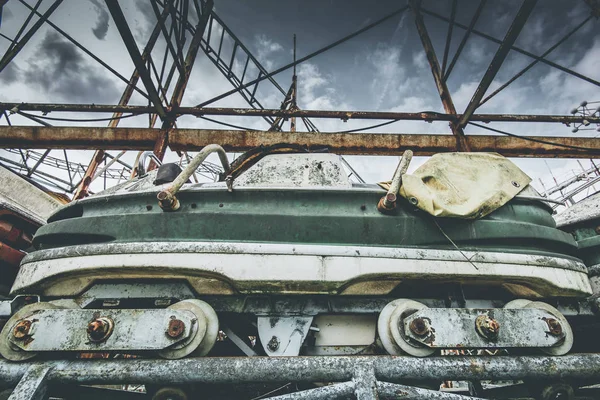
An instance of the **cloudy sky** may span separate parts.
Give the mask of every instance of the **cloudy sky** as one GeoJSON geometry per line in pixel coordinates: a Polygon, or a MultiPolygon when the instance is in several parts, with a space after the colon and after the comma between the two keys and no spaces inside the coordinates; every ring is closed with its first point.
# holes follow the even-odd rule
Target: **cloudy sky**
{"type": "MultiPolygon", "coordinates": [[[[443,111],[415,26],[413,14],[405,12],[353,39],[298,66],[298,103],[302,109],[392,111],[443,111]]],[[[215,11],[268,71],[292,62],[292,36],[297,34],[297,53],[300,58],[406,5],[404,1],[388,0],[375,2],[332,0],[285,1],[267,0],[215,0],[215,11]]],[[[0,73],[0,101],[116,104],[125,85],[49,26],[44,26],[5,70],[0,73]]],[[[583,100],[600,100],[598,87],[539,63],[518,80],[479,109],[480,113],[566,114],[583,100]]],[[[103,0],[65,0],[49,19],[128,79],[134,67],[103,0]]],[[[587,17],[591,11],[583,1],[544,0],[538,3],[515,44],[535,54],[541,54],[587,17]]],[[[459,113],[464,110],[495,52],[498,45],[472,35],[447,82],[459,113]]],[[[600,22],[593,17],[582,29],[546,58],[600,81],[600,22]]],[[[206,56],[200,51],[182,105],[195,105],[233,88],[206,56]]],[[[504,36],[522,2],[518,1],[487,2],[475,28],[500,40],[504,36]]],[[[552,187],[552,174],[560,181],[582,167],[576,160],[533,160],[517,159],[516,163],[535,180],[540,190],[539,178],[552,187]]],[[[148,0],[120,1],[140,49],[144,45],[157,19],[148,0]]],[[[397,157],[376,157],[355,156],[347,158],[366,181],[390,179],[397,157]]],[[[551,124],[497,123],[489,126],[522,135],[572,136],[568,126],[551,124]]],[[[0,33],[13,38],[29,13],[19,0],[9,0],[3,11],[0,33]]],[[[377,128],[374,132],[419,133],[448,133],[448,124],[408,121],[377,128]]],[[[488,94],[533,60],[512,51],[496,77],[488,94]]],[[[441,62],[448,24],[425,15],[425,21],[441,62]]],[[[360,121],[312,120],[321,131],[341,131],[371,125],[381,121],[360,121]]],[[[270,83],[266,82],[259,87],[257,97],[265,108],[278,108],[283,97],[270,83]]],[[[469,0],[459,0],[456,21],[468,26],[478,2],[469,0]]],[[[268,129],[267,123],[261,119],[217,117],[222,121],[256,129],[268,129]]],[[[217,124],[189,116],[178,119],[178,127],[219,128],[217,124]]],[[[423,7],[449,17],[450,1],[424,0],[423,7]]],[[[233,95],[210,105],[230,107],[248,107],[240,95],[233,95]]],[[[120,126],[148,126],[147,118],[137,117],[122,120],[120,126]]],[[[456,50],[465,31],[456,27],[453,33],[450,58],[456,50]]],[[[291,70],[275,76],[277,81],[286,91],[291,82],[291,70]]],[[[73,159],[88,163],[91,152],[69,152],[73,159]]],[[[156,60],[162,59],[165,43],[159,42],[153,55],[156,60]]],[[[465,130],[467,134],[490,133],[469,125],[465,130]]],[[[134,94],[131,104],[146,105],[146,99],[134,94]]],[[[13,124],[31,124],[27,119],[13,115],[13,124]]],[[[0,55],[8,48],[9,42],[0,37],[0,55]]],[[[595,136],[598,131],[580,131],[578,135],[595,136]]],[[[44,0],[39,10],[46,10],[52,2],[44,0]]],[[[236,60],[233,68],[240,68],[244,61],[236,60]]],[[[582,160],[582,166],[589,167],[589,160],[582,160]]],[[[217,38],[218,28],[213,27],[213,36],[217,38]]],[[[418,158],[413,168],[423,161],[418,158]]],[[[224,49],[232,44],[225,41],[224,49]]]]}

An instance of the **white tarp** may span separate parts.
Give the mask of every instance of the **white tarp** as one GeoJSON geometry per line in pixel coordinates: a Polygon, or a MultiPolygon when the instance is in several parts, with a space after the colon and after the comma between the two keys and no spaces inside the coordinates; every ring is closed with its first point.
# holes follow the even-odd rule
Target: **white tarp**
{"type": "Polygon", "coordinates": [[[470,219],[480,218],[490,213],[503,205],[519,193],[531,182],[531,178],[522,171],[511,161],[496,153],[441,153],[433,156],[411,174],[403,174],[400,195],[419,208],[437,217],[452,217],[470,219]]]}

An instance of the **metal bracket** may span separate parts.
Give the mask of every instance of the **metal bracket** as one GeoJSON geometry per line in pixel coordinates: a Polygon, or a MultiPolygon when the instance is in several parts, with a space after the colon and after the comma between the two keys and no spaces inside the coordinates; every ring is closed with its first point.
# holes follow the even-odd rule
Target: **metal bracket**
{"type": "Polygon", "coordinates": [[[292,317],[284,316],[259,316],[257,326],[260,340],[267,355],[272,356],[295,356],[299,355],[301,345],[305,340],[311,325],[313,318],[312,316],[296,316],[292,317]]]}
{"type": "Polygon", "coordinates": [[[424,308],[404,319],[404,331],[407,337],[431,348],[513,348],[552,347],[561,341],[565,336],[555,316],[546,311],[539,309],[462,309],[424,308]]]}
{"type": "Polygon", "coordinates": [[[41,298],[37,295],[17,295],[11,300],[6,300],[0,301],[0,318],[10,318],[11,315],[25,305],[39,302],[41,298]]]}
{"type": "Polygon", "coordinates": [[[187,339],[192,333],[197,317],[189,311],[169,309],[133,309],[105,310],[55,309],[44,309],[35,311],[4,329],[10,329],[8,337],[12,345],[26,352],[59,351],[161,350],[187,339]]]}

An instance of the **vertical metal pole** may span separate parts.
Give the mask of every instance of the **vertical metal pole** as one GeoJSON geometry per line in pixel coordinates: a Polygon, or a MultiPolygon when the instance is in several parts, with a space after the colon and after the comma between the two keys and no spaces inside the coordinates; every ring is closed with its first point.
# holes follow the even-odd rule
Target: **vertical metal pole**
{"type": "MultiPolygon", "coordinates": [[[[439,63],[432,43],[424,23],[420,10],[420,3],[416,0],[410,0],[411,9],[415,15],[415,23],[431,69],[441,101],[446,113],[456,115],[457,112],[447,86],[443,79],[439,63]]],[[[458,151],[471,151],[466,138],[463,129],[453,122],[450,122],[450,127],[456,139],[456,146],[458,151]]]]}
{"type": "MultiPolygon", "coordinates": [[[[294,64],[293,71],[292,86],[291,109],[297,109],[297,84],[296,65],[294,64]]],[[[296,118],[292,117],[290,121],[290,132],[296,132],[296,118]]],[[[293,60],[295,64],[296,61],[296,33],[293,36],[293,60]]]]}

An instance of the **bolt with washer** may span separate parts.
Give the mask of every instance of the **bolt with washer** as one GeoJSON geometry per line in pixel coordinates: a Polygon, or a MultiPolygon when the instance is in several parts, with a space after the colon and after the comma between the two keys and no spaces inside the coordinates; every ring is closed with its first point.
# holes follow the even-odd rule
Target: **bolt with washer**
{"type": "Polygon", "coordinates": [[[100,317],[95,319],[89,323],[87,328],[87,332],[89,339],[93,342],[102,342],[106,340],[112,334],[114,326],[113,320],[108,317],[100,317]]]}
{"type": "Polygon", "coordinates": [[[13,337],[20,340],[25,338],[25,337],[29,335],[32,323],[32,321],[30,320],[23,320],[18,323],[15,326],[13,330],[13,337]]]}
{"type": "Polygon", "coordinates": [[[562,326],[559,321],[553,318],[543,318],[543,319],[546,323],[547,324],[549,329],[549,333],[554,336],[561,336],[563,332],[562,327],[562,326]]]}
{"type": "Polygon", "coordinates": [[[425,318],[416,318],[410,322],[409,327],[410,331],[417,336],[422,337],[427,336],[431,332],[431,328],[430,321],[425,318]]]}
{"type": "Polygon", "coordinates": [[[183,334],[185,330],[185,326],[184,322],[178,319],[171,319],[169,322],[168,328],[166,334],[171,338],[175,339],[179,337],[183,334]]]}
{"type": "Polygon", "coordinates": [[[275,351],[279,348],[280,342],[278,338],[279,337],[273,336],[268,343],[267,346],[271,351],[275,351]]]}
{"type": "Polygon", "coordinates": [[[475,324],[476,330],[479,335],[489,340],[493,340],[497,339],[500,327],[500,324],[494,319],[487,315],[481,315],[476,318],[475,324]]]}

